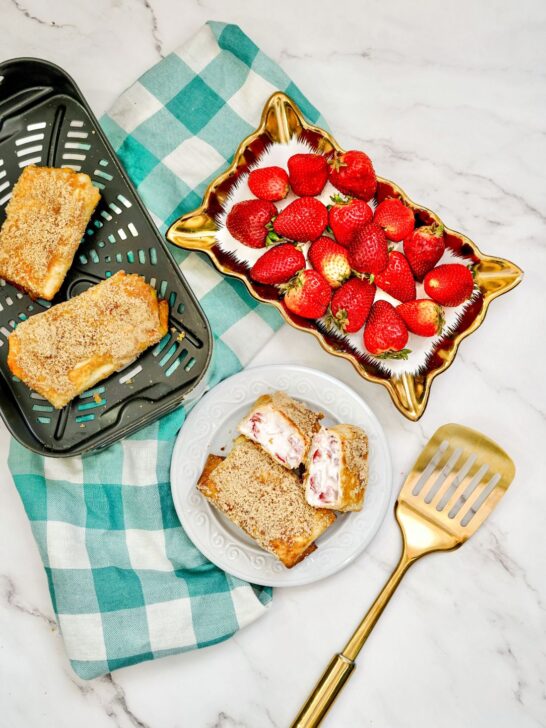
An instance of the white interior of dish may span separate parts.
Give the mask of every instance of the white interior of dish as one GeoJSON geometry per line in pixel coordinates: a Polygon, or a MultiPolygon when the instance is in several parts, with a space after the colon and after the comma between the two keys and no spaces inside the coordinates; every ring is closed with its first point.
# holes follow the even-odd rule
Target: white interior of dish
{"type": "MultiPolygon", "coordinates": [[[[437,343],[446,335],[455,330],[462,315],[472,299],[457,307],[445,308],[445,327],[442,335],[431,338],[420,337],[410,333],[407,348],[411,350],[407,360],[385,360],[376,358],[366,351],[363,341],[363,329],[352,334],[343,334],[334,328],[333,332],[340,340],[345,340],[356,353],[375,363],[381,370],[392,376],[405,373],[416,374],[425,369],[427,362],[437,343]]],[[[227,229],[225,222],[226,218],[234,204],[254,197],[248,186],[248,174],[244,174],[231,190],[224,209],[217,219],[217,243],[224,252],[231,253],[238,262],[248,264],[249,270],[265,250],[248,248],[233,238],[227,229]]],[[[275,143],[267,148],[252,167],[278,166],[288,170],[287,160],[294,154],[311,152],[315,151],[308,143],[293,137],[288,144],[275,143]]],[[[467,260],[447,249],[438,264],[455,263],[469,264],[467,260]]],[[[328,182],[318,198],[326,205],[331,203],[330,196],[339,192],[328,182]]],[[[378,288],[375,300],[387,300],[395,306],[400,302],[378,288]]],[[[297,197],[291,191],[285,199],[275,204],[279,212],[297,197]]],[[[422,284],[416,283],[416,298],[427,298],[422,284]]],[[[325,320],[321,320],[318,325],[322,329],[328,329],[325,320]]],[[[403,245],[399,242],[393,249],[403,251],[403,245]]],[[[375,209],[376,203],[373,199],[369,204],[375,209]]],[[[303,247],[306,254],[308,246],[303,247]]]]}

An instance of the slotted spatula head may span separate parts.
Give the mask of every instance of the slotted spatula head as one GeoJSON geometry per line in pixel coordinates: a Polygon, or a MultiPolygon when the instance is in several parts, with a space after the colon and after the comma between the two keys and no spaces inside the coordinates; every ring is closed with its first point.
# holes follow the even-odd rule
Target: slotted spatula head
{"type": "Polygon", "coordinates": [[[493,441],[475,430],[456,424],[447,424],[438,429],[424,448],[402,487],[396,506],[396,517],[403,531],[407,553],[416,557],[426,552],[456,548],[466,541],[478,528],[493,510],[508,488],[514,477],[515,467],[510,457],[493,441]]]}

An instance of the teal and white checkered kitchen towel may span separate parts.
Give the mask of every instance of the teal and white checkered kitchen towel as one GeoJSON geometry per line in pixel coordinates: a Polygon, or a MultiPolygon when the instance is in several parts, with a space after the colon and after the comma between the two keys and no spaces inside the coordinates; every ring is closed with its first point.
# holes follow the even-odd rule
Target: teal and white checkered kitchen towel
{"type": "MultiPolygon", "coordinates": [[[[73,669],[83,678],[90,678],[135,663],[217,643],[264,613],[272,593],[230,576],[208,562],[187,538],[177,518],[170,493],[169,468],[174,439],[186,416],[182,407],[160,421],[96,454],[66,459],[42,458],[13,441],[8,462],[29,518],[46,570],[53,604],[73,669]]],[[[101,123],[159,227],[163,230],[180,215],[197,206],[209,181],[225,168],[243,137],[257,126],[264,103],[273,91],[286,90],[314,123],[323,121],[286,75],[236,26],[210,22],[186,45],[160,62],[124,93],[101,123]]],[[[277,311],[253,300],[240,282],[222,277],[203,256],[178,250],[174,254],[211,323],[214,336],[214,354],[208,382],[209,387],[242,368],[282,324],[277,311]]]]}

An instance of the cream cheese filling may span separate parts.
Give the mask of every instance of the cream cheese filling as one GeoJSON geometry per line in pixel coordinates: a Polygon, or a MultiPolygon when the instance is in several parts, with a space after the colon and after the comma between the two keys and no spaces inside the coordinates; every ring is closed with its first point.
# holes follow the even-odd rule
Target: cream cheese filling
{"type": "Polygon", "coordinates": [[[306,499],[309,505],[316,507],[327,505],[334,505],[339,501],[340,489],[341,445],[338,435],[322,427],[313,437],[310,449],[308,470],[306,481],[306,499]]]}
{"type": "Polygon", "coordinates": [[[240,425],[239,430],[242,434],[260,445],[276,460],[290,469],[297,468],[303,460],[305,447],[303,438],[289,420],[276,410],[266,405],[253,411],[251,415],[240,425]]]}

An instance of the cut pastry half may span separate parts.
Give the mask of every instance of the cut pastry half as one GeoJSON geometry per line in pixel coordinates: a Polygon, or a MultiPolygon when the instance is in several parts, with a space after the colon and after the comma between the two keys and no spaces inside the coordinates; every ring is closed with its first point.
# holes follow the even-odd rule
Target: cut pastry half
{"type": "Polygon", "coordinates": [[[341,424],[330,428],[322,427],[313,437],[306,465],[306,473],[304,483],[306,500],[311,506],[341,511],[354,511],[362,509],[368,477],[368,439],[364,431],[355,426],[341,424]]]}
{"type": "Polygon", "coordinates": [[[246,437],[261,446],[276,462],[289,469],[296,469],[304,462],[313,436],[319,430],[322,413],[316,413],[300,402],[293,399],[281,391],[262,396],[256,401],[251,410],[239,425],[239,432],[246,437]]]}

